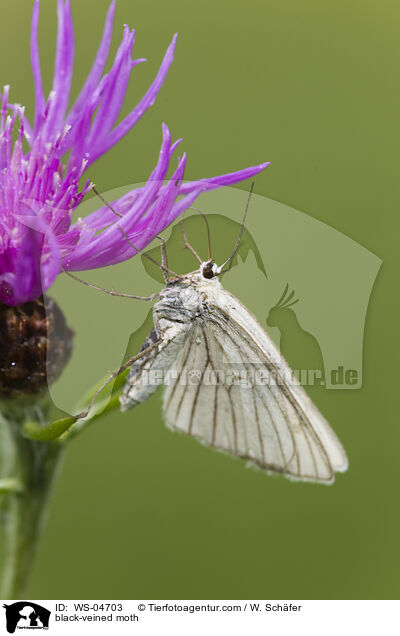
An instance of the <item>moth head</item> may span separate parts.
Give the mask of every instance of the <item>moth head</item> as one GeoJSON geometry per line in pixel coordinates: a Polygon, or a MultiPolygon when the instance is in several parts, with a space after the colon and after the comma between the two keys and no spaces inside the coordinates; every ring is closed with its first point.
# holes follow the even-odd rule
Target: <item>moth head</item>
{"type": "Polygon", "coordinates": [[[200,270],[201,275],[206,279],[210,279],[214,278],[218,276],[220,272],[220,268],[216,265],[212,259],[208,260],[208,261],[201,263],[200,270]]]}

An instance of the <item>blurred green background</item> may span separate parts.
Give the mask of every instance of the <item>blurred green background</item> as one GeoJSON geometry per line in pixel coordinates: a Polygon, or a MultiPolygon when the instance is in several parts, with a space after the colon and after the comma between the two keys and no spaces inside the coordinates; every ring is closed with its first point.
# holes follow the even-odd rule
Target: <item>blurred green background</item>
{"type": "MultiPolygon", "coordinates": [[[[271,478],[167,430],[162,422],[160,394],[128,414],[113,414],[96,423],[69,448],[55,491],[29,590],[31,598],[398,598],[400,590],[399,427],[393,404],[397,392],[398,354],[395,345],[397,297],[399,169],[398,163],[400,95],[398,75],[400,6],[392,0],[373,1],[253,0],[246,2],[154,2],[118,0],[113,51],[119,42],[124,22],[137,29],[135,56],[150,60],[136,69],[125,101],[124,112],[140,98],[152,79],[174,31],[180,33],[175,60],[157,101],[129,136],[90,169],[90,176],[103,192],[147,179],[158,155],[162,121],[168,122],[174,138],[182,137],[189,159],[185,178],[194,179],[227,172],[270,159],[272,165],[256,179],[255,192],[303,211],[344,233],[379,256],[384,262],[376,282],[366,320],[362,390],[319,391],[313,397],[340,437],[350,457],[350,468],[331,488],[271,478]]],[[[62,280],[54,291],[77,335],[76,357],[85,350],[85,333],[99,327],[86,355],[100,376],[114,366],[115,339],[122,329],[129,335],[144,319],[150,307],[101,296],[62,280]]],[[[30,1],[20,1],[3,7],[0,82],[11,84],[11,99],[25,104],[32,114],[33,90],[29,62],[30,1]]],[[[108,2],[103,0],[72,1],[77,44],[74,89],[76,94],[86,75],[98,43],[108,2]]],[[[152,293],[156,285],[137,262],[87,276],[88,280],[134,293],[152,293]]],[[[56,22],[56,0],[42,0],[40,22],[41,59],[48,90],[51,82],[56,22]]],[[[84,370],[74,380],[77,388],[91,386],[84,370]]],[[[243,273],[242,289],[249,285],[243,273]]]]}

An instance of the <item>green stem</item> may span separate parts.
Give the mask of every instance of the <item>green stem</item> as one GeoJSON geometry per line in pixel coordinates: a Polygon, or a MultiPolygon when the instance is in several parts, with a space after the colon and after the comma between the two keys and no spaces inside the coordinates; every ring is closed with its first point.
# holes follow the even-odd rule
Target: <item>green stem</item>
{"type": "Polygon", "coordinates": [[[20,484],[21,490],[10,489],[7,493],[1,495],[0,516],[0,528],[3,550],[3,564],[1,598],[6,599],[18,599],[24,596],[28,579],[32,566],[55,473],[63,452],[63,444],[57,441],[49,442],[38,442],[24,438],[21,433],[21,426],[12,421],[5,425],[3,420],[2,450],[3,457],[7,457],[8,474],[20,484]]]}

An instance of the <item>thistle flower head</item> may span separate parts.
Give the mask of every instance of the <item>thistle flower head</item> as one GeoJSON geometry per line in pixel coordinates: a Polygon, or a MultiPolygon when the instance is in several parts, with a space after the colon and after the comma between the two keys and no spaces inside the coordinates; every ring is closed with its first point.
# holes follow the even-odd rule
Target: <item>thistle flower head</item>
{"type": "Polygon", "coordinates": [[[156,77],[142,99],[122,121],[117,123],[132,70],[141,60],[132,60],[135,32],[125,26],[122,39],[110,71],[104,75],[111,39],[115,2],[111,4],[106,18],[103,35],[91,70],[74,104],[68,109],[74,57],[74,38],[71,12],[69,0],[58,0],[58,33],[53,85],[47,100],[43,93],[37,38],[39,2],[34,3],[31,38],[31,59],[35,88],[35,113],[31,124],[22,107],[9,103],[9,88],[5,87],[1,100],[0,141],[0,301],[8,305],[19,305],[39,298],[52,284],[59,273],[65,270],[86,270],[122,262],[135,254],[131,244],[141,249],[188,207],[201,192],[238,182],[255,174],[269,164],[264,164],[226,175],[183,184],[186,154],[179,158],[171,176],[167,179],[169,167],[180,140],[173,144],[166,124],[162,129],[162,145],[157,163],[145,186],[135,189],[112,203],[115,213],[105,206],[76,223],[72,223],[72,215],[92,186],[89,180],[80,185],[88,167],[115,144],[131,129],[154,102],[172,62],[176,39],[175,35],[167,50],[156,77]]]}

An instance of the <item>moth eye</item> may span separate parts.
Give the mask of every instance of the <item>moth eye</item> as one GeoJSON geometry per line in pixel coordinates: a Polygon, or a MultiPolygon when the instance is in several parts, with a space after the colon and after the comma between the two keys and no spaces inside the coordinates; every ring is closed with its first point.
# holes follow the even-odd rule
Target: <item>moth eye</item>
{"type": "Polygon", "coordinates": [[[216,273],[215,266],[216,268],[215,263],[207,262],[202,267],[201,272],[203,277],[207,279],[211,279],[215,277],[215,271],[216,273]]]}

